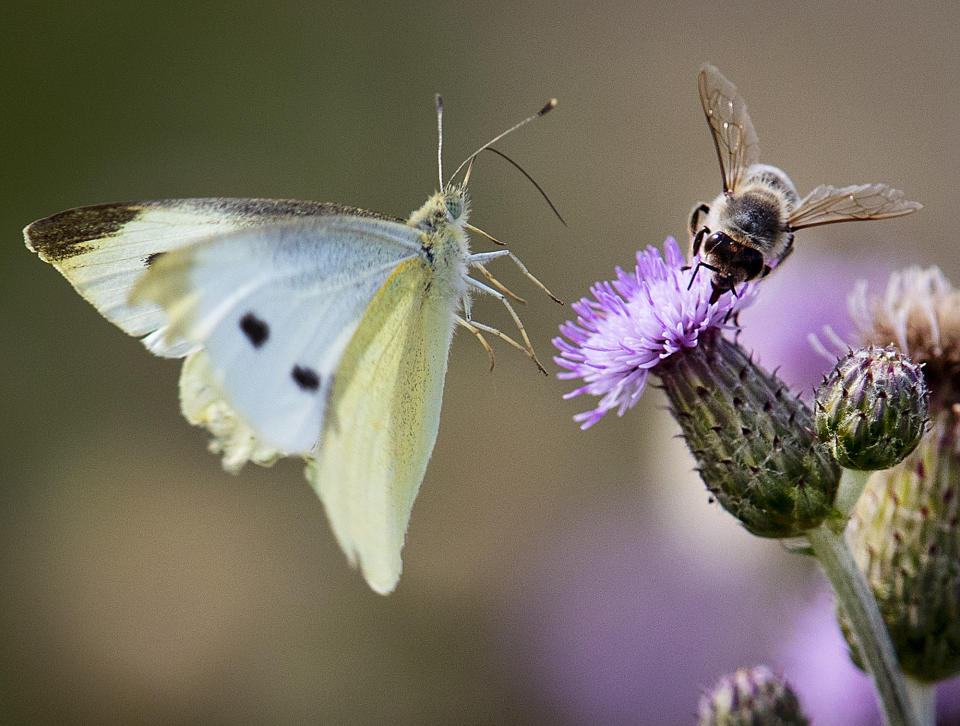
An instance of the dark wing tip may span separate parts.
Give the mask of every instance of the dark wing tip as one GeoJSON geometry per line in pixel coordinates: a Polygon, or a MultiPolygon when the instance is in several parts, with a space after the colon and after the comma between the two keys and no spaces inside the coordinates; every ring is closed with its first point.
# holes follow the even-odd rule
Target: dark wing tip
{"type": "Polygon", "coordinates": [[[24,237],[27,247],[49,262],[58,262],[84,252],[83,242],[111,237],[140,214],[141,207],[125,203],[123,204],[107,204],[70,209],[32,223],[24,229],[24,237]]]}

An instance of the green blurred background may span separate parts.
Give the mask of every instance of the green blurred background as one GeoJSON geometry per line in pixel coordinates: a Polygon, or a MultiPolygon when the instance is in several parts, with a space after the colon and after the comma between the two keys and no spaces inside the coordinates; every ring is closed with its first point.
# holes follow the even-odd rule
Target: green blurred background
{"type": "MultiPolygon", "coordinates": [[[[766,161],[785,167],[803,194],[818,183],[891,182],[927,207],[906,220],[811,230],[799,235],[796,254],[742,320],[765,365],[809,360],[806,335],[828,322],[843,328],[843,297],[857,276],[877,281],[904,263],[937,264],[960,282],[954,226],[960,179],[956,148],[960,135],[960,11],[956,4],[597,3],[495,2],[480,3],[10,3],[1,12],[3,193],[0,197],[0,358],[5,374],[0,381],[0,711],[7,722],[170,723],[691,724],[698,694],[723,672],[762,661],[797,678],[801,697],[815,703],[825,688],[798,672],[816,656],[845,669],[843,647],[834,639],[811,643],[798,624],[830,609],[824,581],[810,563],[749,535],[708,499],[656,390],[625,416],[581,433],[570,418],[594,402],[559,398],[573,385],[539,376],[526,358],[499,344],[496,371],[471,336],[459,334],[452,347],[439,439],[412,518],[399,589],[380,598],[348,566],[296,461],[228,476],[177,411],[177,363],[154,358],[85,304],[59,275],[23,248],[24,224],[66,208],[99,202],[185,196],[261,196],[337,201],[405,217],[436,188],[434,91],[445,95],[445,162],[449,169],[485,140],[556,95],[559,109],[501,144],[545,187],[570,224],[564,228],[521,176],[491,155],[474,172],[472,222],[509,243],[535,274],[569,302],[632,261],[636,248],[683,235],[690,206],[719,192],[719,173],[696,93],[696,69],[708,59],[739,85],[750,106],[766,161]]],[[[548,361],[557,325],[569,316],[504,263],[496,273],[530,301],[521,312],[540,357],[548,361]]],[[[825,360],[784,369],[792,382],[809,387],[825,360]]],[[[873,720],[869,696],[857,721],[836,720],[839,706],[823,706],[819,726],[873,720]]],[[[510,328],[497,303],[477,303],[476,318],[510,328]]]]}

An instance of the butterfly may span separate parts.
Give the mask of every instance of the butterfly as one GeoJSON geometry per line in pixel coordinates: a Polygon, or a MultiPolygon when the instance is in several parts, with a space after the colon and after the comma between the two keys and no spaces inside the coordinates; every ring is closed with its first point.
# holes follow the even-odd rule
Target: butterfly
{"type": "Polygon", "coordinates": [[[55,267],[101,314],[160,357],[185,358],[179,385],[182,412],[189,422],[211,432],[210,450],[223,456],[223,468],[235,473],[248,461],[267,466],[288,455],[305,459],[307,479],[320,496],[339,545],[373,590],[386,595],[396,587],[401,571],[401,554],[411,510],[435,443],[450,342],[456,325],[476,335],[493,362],[493,352],[482,334],[492,334],[524,352],[544,372],[509,298],[520,300],[491,275],[484,264],[505,256],[553,299],[557,300],[508,249],[471,253],[468,231],[496,240],[468,223],[470,174],[478,154],[488,150],[513,161],[491,146],[504,136],[556,107],[556,99],[475,151],[444,184],[442,164],[442,100],[437,95],[439,190],[405,220],[337,204],[286,200],[219,198],[173,199],[97,205],[68,210],[26,226],[26,246],[55,267]],[[471,317],[471,293],[489,294],[504,304],[518,328],[522,343],[471,317]],[[489,284],[469,275],[476,270],[489,284]],[[454,181],[466,167],[462,183],[454,181]]]}

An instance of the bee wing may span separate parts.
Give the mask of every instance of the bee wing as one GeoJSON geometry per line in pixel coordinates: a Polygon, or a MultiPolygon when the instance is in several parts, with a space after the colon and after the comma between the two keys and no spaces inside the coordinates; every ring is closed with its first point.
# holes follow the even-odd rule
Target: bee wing
{"type": "Polygon", "coordinates": [[[745,101],[739,94],[735,85],[725,78],[716,67],[706,64],[700,70],[698,81],[699,92],[704,113],[711,130],[721,169],[724,191],[730,192],[737,189],[747,168],[759,160],[758,139],[748,113],[745,101]]]}
{"type": "Polygon", "coordinates": [[[904,198],[904,192],[884,184],[862,184],[838,188],[830,185],[820,185],[810,192],[790,215],[787,222],[789,229],[796,230],[826,224],[859,220],[882,219],[906,215],[922,208],[922,204],[904,198]]]}

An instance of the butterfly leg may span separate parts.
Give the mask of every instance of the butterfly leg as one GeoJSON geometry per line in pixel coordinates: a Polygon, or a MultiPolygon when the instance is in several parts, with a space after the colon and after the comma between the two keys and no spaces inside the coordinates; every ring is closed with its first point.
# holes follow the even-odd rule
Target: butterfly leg
{"type": "Polygon", "coordinates": [[[519,331],[525,345],[521,346],[508,338],[502,332],[476,322],[470,316],[469,311],[465,311],[466,320],[480,330],[486,331],[512,343],[525,352],[534,362],[542,373],[548,374],[535,355],[531,342],[520,319],[512,305],[504,294],[468,276],[465,281],[471,286],[498,299],[508,311],[519,331]]]}
{"type": "MultiPolygon", "coordinates": [[[[458,315],[454,319],[459,325],[465,328],[473,334],[487,353],[489,358],[491,372],[495,367],[495,356],[491,347],[476,326],[465,319],[458,315]]],[[[514,341],[510,341],[517,345],[514,341]]],[[[523,350],[522,346],[520,349],[523,350]]]]}
{"type": "MultiPolygon", "coordinates": [[[[495,336],[522,352],[536,364],[541,371],[546,375],[546,371],[542,367],[531,350],[529,350],[519,343],[498,329],[472,320],[469,321],[456,316],[456,322],[474,333],[485,347],[487,347],[486,341],[482,337],[481,331],[495,336]]],[[[493,368],[493,355],[492,350],[487,349],[491,359],[491,371],[493,368]]]]}
{"type": "Polygon", "coordinates": [[[474,262],[473,267],[477,268],[487,280],[491,284],[516,302],[523,304],[525,304],[526,300],[512,292],[501,283],[487,270],[485,266],[478,262],[474,262]]]}
{"type": "Polygon", "coordinates": [[[475,266],[479,263],[505,256],[512,260],[518,267],[524,275],[542,290],[553,300],[559,304],[563,304],[561,300],[554,295],[546,286],[530,273],[524,264],[509,250],[498,250],[489,252],[472,254],[467,259],[468,265],[475,266]]]}

